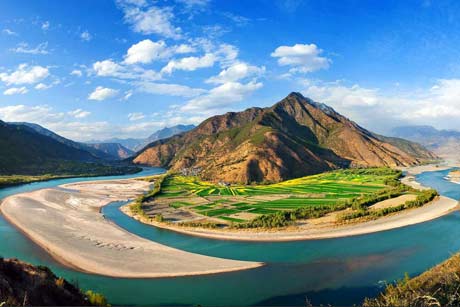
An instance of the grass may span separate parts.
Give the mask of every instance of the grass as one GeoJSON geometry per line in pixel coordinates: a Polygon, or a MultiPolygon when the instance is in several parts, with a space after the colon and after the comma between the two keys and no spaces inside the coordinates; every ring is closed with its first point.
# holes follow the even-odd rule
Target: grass
{"type": "Polygon", "coordinates": [[[414,278],[410,278],[406,274],[405,278],[393,284],[388,285],[383,293],[376,298],[369,298],[364,301],[363,306],[368,307],[375,307],[398,306],[404,307],[415,306],[460,306],[460,254],[455,254],[451,258],[429,270],[414,278]]]}
{"type": "MultiPolygon", "coordinates": [[[[341,170],[289,180],[280,183],[265,185],[233,185],[229,186],[203,181],[196,177],[188,177],[175,174],[164,177],[160,191],[155,195],[155,199],[162,203],[166,203],[173,207],[192,211],[207,217],[217,218],[225,222],[237,223],[238,227],[248,226],[251,222],[233,215],[239,213],[250,213],[260,215],[259,223],[273,225],[285,219],[289,222],[298,218],[318,217],[330,212],[351,207],[362,210],[378,201],[398,196],[406,192],[408,187],[401,185],[397,179],[401,176],[401,172],[387,168],[372,168],[368,169],[355,169],[341,170]],[[274,215],[271,217],[260,217],[274,215]]],[[[382,210],[381,214],[391,213],[382,210]]],[[[285,224],[284,220],[281,224],[285,224]]]]}
{"type": "Polygon", "coordinates": [[[52,173],[40,175],[0,175],[0,188],[5,187],[28,183],[58,179],[66,178],[85,177],[110,176],[115,175],[132,174],[141,171],[142,169],[137,167],[123,166],[107,166],[92,164],[91,165],[79,168],[65,169],[57,169],[52,173]]]}

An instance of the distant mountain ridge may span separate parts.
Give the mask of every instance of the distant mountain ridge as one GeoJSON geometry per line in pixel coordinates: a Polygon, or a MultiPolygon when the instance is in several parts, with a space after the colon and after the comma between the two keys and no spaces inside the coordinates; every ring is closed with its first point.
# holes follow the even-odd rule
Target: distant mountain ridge
{"type": "Polygon", "coordinates": [[[251,108],[241,112],[233,112],[211,117],[189,132],[151,143],[133,158],[134,163],[165,167],[177,171],[187,168],[199,169],[201,178],[209,180],[246,183],[267,181],[274,182],[338,168],[363,166],[404,166],[413,165],[436,158],[434,154],[417,144],[402,139],[385,137],[372,133],[341,115],[329,106],[304,97],[299,93],[292,93],[270,108],[251,108]]]}
{"type": "Polygon", "coordinates": [[[106,154],[112,156],[110,157],[115,157],[118,159],[124,159],[128,158],[134,154],[135,152],[129,149],[118,143],[97,143],[95,144],[85,144],[86,146],[91,147],[106,154]]]}
{"type": "Polygon", "coordinates": [[[173,136],[190,130],[196,127],[193,125],[184,125],[180,124],[170,127],[166,127],[159,130],[155,132],[148,137],[144,139],[128,138],[127,139],[113,138],[102,141],[95,140],[87,143],[87,144],[110,143],[118,143],[130,150],[136,152],[142,149],[150,143],[155,141],[173,136]]]}
{"type": "Polygon", "coordinates": [[[394,128],[391,132],[391,134],[397,137],[401,137],[422,144],[443,158],[453,159],[458,159],[460,150],[460,131],[450,130],[439,130],[431,126],[423,125],[414,125],[412,126],[403,126],[394,128]]]}
{"type": "MultiPolygon", "coordinates": [[[[32,124],[23,124],[17,123],[11,124],[0,121],[0,175],[43,175],[47,174],[60,175],[107,175],[131,173],[140,169],[131,166],[116,164],[107,161],[89,151],[85,147],[81,146],[77,143],[64,138],[40,126],[32,124]]],[[[106,153],[99,152],[104,155],[106,153]]]]}

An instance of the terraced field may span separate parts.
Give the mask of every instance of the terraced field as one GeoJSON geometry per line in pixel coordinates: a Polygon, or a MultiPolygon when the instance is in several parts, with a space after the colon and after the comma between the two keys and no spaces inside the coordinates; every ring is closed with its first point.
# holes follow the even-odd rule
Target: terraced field
{"type": "Polygon", "coordinates": [[[343,170],[304,177],[270,185],[233,186],[227,186],[223,183],[219,184],[201,181],[198,177],[189,177],[178,175],[167,176],[162,184],[161,191],[155,198],[155,203],[166,204],[175,209],[188,211],[200,216],[230,222],[241,222],[250,220],[260,215],[271,214],[301,208],[319,206],[333,206],[341,202],[363,196],[369,195],[392,188],[387,182],[399,174],[395,170],[378,168],[379,169],[365,169],[343,170]]]}

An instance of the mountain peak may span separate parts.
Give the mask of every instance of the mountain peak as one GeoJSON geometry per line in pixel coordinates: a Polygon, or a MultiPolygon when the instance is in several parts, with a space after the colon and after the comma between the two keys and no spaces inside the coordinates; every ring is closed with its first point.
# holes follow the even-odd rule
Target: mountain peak
{"type": "Polygon", "coordinates": [[[206,120],[195,129],[166,140],[152,143],[139,152],[133,159],[134,163],[165,167],[177,171],[192,168],[200,169],[200,177],[206,180],[247,183],[264,181],[274,182],[343,167],[353,167],[411,165],[419,163],[425,159],[433,158],[432,154],[412,143],[401,140],[381,137],[368,131],[341,115],[325,104],[313,101],[296,92],[292,92],[285,98],[268,108],[251,108],[241,112],[235,112],[214,116],[206,120]]]}

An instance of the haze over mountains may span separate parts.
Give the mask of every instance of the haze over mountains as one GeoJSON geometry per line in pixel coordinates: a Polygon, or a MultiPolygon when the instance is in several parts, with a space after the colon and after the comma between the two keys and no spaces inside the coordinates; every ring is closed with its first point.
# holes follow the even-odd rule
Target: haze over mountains
{"type": "Polygon", "coordinates": [[[149,144],[155,141],[173,136],[174,135],[188,131],[196,127],[193,125],[184,125],[180,124],[170,127],[166,127],[155,132],[148,137],[144,139],[129,138],[125,139],[117,138],[113,138],[101,141],[92,141],[88,142],[89,144],[108,143],[117,143],[132,151],[132,152],[136,152],[142,149],[149,144]]]}
{"type": "Polygon", "coordinates": [[[412,126],[403,126],[395,128],[391,132],[394,136],[403,138],[422,144],[434,152],[441,157],[448,159],[458,159],[458,154],[460,151],[460,132],[453,130],[438,130],[432,126],[420,125],[416,125],[412,126]]]}
{"type": "Polygon", "coordinates": [[[166,139],[157,141],[150,144],[133,158],[134,163],[170,168],[176,171],[193,168],[199,171],[201,177],[207,180],[246,183],[267,181],[274,182],[343,167],[394,166],[408,166],[435,159],[435,155],[420,145],[403,139],[380,136],[361,127],[324,104],[315,102],[297,93],[293,93],[269,108],[251,108],[241,112],[232,112],[209,118],[191,131],[166,139]]]}

